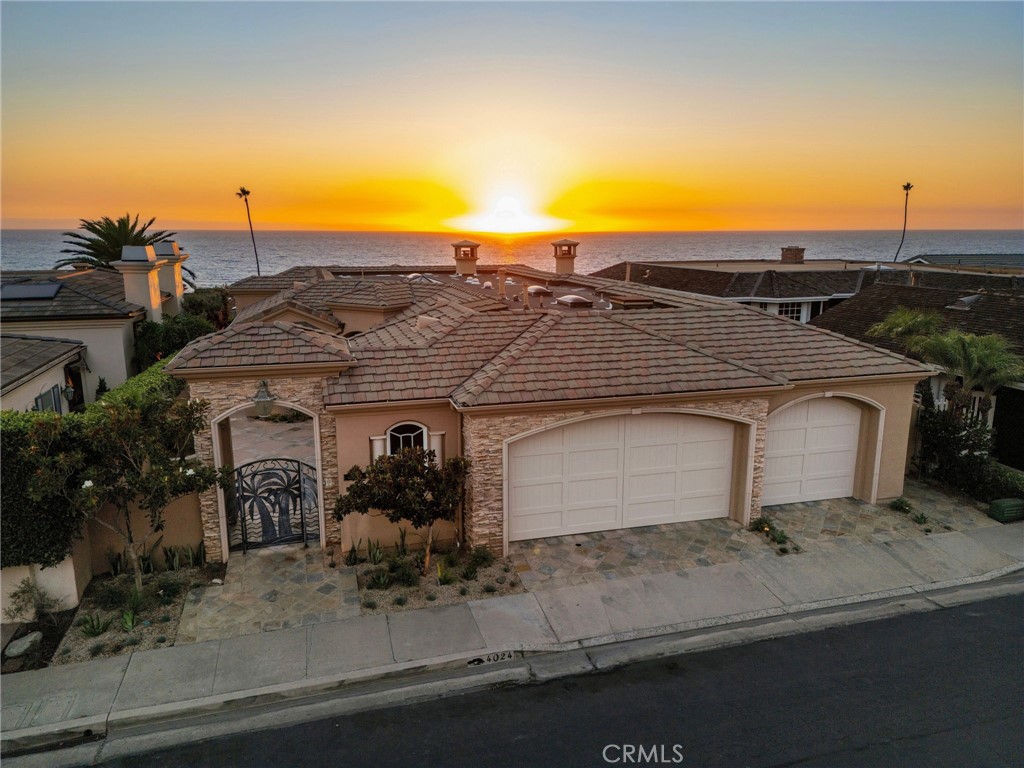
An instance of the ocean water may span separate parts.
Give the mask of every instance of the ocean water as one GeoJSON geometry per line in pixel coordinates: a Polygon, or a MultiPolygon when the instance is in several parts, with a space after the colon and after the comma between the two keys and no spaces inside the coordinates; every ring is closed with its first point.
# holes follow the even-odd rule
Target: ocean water
{"type": "MultiPolygon", "coordinates": [[[[805,246],[807,259],[892,260],[899,244],[901,231],[771,231],[747,232],[570,233],[520,237],[473,236],[481,245],[479,252],[481,264],[519,263],[543,269],[553,268],[551,241],[567,236],[580,242],[577,272],[590,273],[624,260],[777,259],[783,245],[805,246]]],[[[463,236],[456,233],[324,232],[256,231],[256,239],[262,274],[272,274],[296,265],[384,266],[389,265],[453,265],[452,243],[463,236]]],[[[186,265],[197,275],[197,284],[207,286],[227,284],[256,273],[252,244],[248,230],[222,231],[179,231],[175,239],[192,256],[186,265]]],[[[1017,230],[940,230],[936,231],[908,231],[899,260],[923,253],[1024,253],[1024,232],[1017,230]]],[[[3,230],[0,234],[0,266],[4,269],[46,269],[61,257],[62,233],[57,230],[3,230]]]]}

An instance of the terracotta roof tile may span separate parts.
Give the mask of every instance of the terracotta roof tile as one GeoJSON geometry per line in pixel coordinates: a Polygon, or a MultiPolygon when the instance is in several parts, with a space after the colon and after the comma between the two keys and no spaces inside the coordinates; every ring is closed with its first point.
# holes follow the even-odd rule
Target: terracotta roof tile
{"type": "Polygon", "coordinates": [[[340,364],[352,363],[354,359],[350,353],[344,338],[290,323],[280,321],[271,324],[253,323],[234,324],[223,330],[196,340],[187,345],[167,366],[167,371],[207,369],[241,366],[265,366],[301,363],[321,363],[336,362],[340,364]]]}

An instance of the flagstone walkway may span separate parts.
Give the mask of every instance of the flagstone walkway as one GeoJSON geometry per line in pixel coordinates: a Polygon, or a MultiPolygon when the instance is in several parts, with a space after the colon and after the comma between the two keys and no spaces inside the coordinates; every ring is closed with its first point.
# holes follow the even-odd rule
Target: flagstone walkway
{"type": "Polygon", "coordinates": [[[358,616],[360,612],[358,590],[353,569],[328,567],[319,547],[306,549],[300,544],[252,550],[230,554],[224,584],[193,589],[186,599],[175,644],[225,638],[358,616]]]}
{"type": "MultiPolygon", "coordinates": [[[[554,589],[596,581],[691,569],[748,559],[780,556],[762,535],[748,532],[730,519],[718,519],[557,537],[511,543],[508,551],[525,587],[531,591],[554,589]]],[[[766,507],[764,513],[773,518],[802,551],[826,551],[857,544],[886,541],[1000,525],[971,503],[949,497],[924,484],[907,479],[904,494],[916,511],[924,513],[929,521],[918,525],[908,515],[893,511],[886,505],[873,505],[850,498],[766,507]]]]}
{"type": "Polygon", "coordinates": [[[230,417],[235,466],[240,466],[248,462],[268,458],[285,458],[296,459],[315,466],[314,430],[311,421],[307,420],[290,423],[265,421],[243,414],[237,414],[230,417]]]}

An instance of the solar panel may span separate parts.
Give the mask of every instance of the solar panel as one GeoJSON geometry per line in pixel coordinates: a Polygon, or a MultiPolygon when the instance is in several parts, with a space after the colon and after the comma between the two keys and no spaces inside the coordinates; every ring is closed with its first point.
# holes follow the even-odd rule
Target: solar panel
{"type": "Polygon", "coordinates": [[[0,286],[0,300],[50,299],[54,298],[62,286],[55,283],[13,283],[0,286]]]}

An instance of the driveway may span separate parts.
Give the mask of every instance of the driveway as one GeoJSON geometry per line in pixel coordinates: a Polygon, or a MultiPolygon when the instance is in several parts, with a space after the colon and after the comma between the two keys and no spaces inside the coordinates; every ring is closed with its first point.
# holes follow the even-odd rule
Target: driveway
{"type": "MultiPolygon", "coordinates": [[[[771,558],[783,556],[760,534],[751,533],[727,518],[515,542],[509,545],[509,553],[524,585],[530,591],[555,589],[597,581],[693,569],[754,558],[771,558]]],[[[964,531],[1000,525],[971,503],[948,496],[924,484],[907,479],[904,494],[916,511],[926,515],[927,523],[914,523],[908,515],[893,511],[886,505],[873,505],[850,498],[772,506],[763,509],[792,539],[787,556],[834,550],[856,544],[918,538],[953,531],[964,531]]]]}

